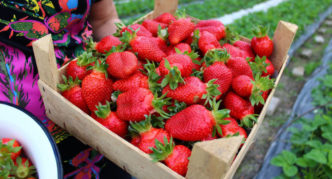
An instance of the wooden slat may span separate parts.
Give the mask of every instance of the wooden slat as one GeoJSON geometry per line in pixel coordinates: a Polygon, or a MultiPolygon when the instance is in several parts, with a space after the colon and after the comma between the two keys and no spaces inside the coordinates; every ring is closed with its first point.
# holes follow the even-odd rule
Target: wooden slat
{"type": "Polygon", "coordinates": [[[288,54],[289,48],[290,48],[298,28],[297,25],[292,24],[284,21],[279,21],[278,25],[275,31],[273,39],[274,46],[274,50],[270,58],[270,59],[274,66],[277,71],[281,71],[280,70],[286,59],[288,54]]]}
{"type": "Polygon", "coordinates": [[[41,80],[39,80],[38,83],[44,102],[46,111],[48,117],[59,126],[63,128],[83,142],[89,145],[104,155],[120,167],[138,178],[153,178],[170,179],[168,178],[177,179],[182,179],[184,178],[161,163],[153,163],[150,157],[139,149],[104,127],[78,108],[68,101],[58,93],[41,80]]]}
{"type": "Polygon", "coordinates": [[[46,36],[32,43],[34,53],[37,65],[39,76],[39,78],[49,85],[52,89],[57,90],[57,84],[59,83],[60,79],[56,62],[55,54],[53,45],[52,36],[50,35],[46,35],[46,36]]]}
{"type": "Polygon", "coordinates": [[[188,172],[185,178],[192,179],[200,179],[204,178],[213,179],[219,179],[224,177],[226,173],[229,169],[234,158],[234,157],[238,151],[239,146],[241,145],[243,140],[243,136],[235,136],[237,137],[223,138],[210,141],[199,142],[194,145],[190,159],[190,162],[188,168],[188,172]]]}

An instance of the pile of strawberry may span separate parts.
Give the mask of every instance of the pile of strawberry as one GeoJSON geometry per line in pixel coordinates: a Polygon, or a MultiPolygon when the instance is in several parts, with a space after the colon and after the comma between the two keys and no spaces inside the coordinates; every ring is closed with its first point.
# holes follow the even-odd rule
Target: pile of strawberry
{"type": "Polygon", "coordinates": [[[175,17],[167,12],[152,20],[145,20],[140,24],[135,24],[125,27],[120,25],[117,33],[113,36],[107,36],[97,43],[88,42],[86,50],[77,60],[72,61],[68,64],[64,84],[59,84],[62,95],[105,127],[122,137],[128,140],[144,152],[150,154],[155,161],[162,161],[173,170],[182,175],[186,174],[190,155],[193,142],[209,140],[236,135],[242,135],[247,139],[247,131],[253,126],[260,111],[270,91],[274,85],[274,80],[270,78],[274,73],[274,67],[268,59],[273,50],[273,41],[266,35],[267,29],[261,27],[256,29],[255,36],[250,43],[240,40],[238,35],[225,27],[221,22],[213,20],[201,20],[195,24],[191,19],[182,14],[175,17]]]}
{"type": "Polygon", "coordinates": [[[17,140],[8,138],[3,138],[1,139],[0,140],[0,179],[5,178],[3,179],[10,178],[31,179],[36,179],[36,172],[35,168],[30,161],[24,154],[22,150],[22,146],[19,144],[17,140]]]}

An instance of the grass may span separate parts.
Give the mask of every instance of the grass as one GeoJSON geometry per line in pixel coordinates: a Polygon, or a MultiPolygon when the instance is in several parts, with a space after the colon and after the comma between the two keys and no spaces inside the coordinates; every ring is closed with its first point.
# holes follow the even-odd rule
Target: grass
{"type": "Polygon", "coordinates": [[[332,0],[321,0],[317,1],[309,0],[291,0],[284,2],[275,7],[270,8],[267,12],[258,12],[250,14],[249,15],[237,20],[229,26],[236,31],[240,33],[240,34],[249,38],[253,38],[252,28],[257,25],[266,25],[270,27],[269,35],[272,36],[275,29],[277,25],[279,20],[287,21],[298,25],[299,27],[296,37],[297,38],[304,33],[306,27],[314,22],[318,17],[318,15],[328,8],[331,4],[332,0]]]}

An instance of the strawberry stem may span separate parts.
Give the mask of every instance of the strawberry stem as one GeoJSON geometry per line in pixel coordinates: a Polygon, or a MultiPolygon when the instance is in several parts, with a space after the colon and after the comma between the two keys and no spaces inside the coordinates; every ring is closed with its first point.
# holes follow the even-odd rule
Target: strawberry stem
{"type": "Polygon", "coordinates": [[[173,138],[171,137],[169,142],[168,143],[167,137],[164,136],[163,143],[164,141],[164,144],[159,141],[156,138],[155,141],[155,146],[153,149],[151,146],[152,153],[150,155],[153,160],[152,160],[153,162],[164,161],[171,153],[172,155],[173,150],[175,145],[173,141],[173,138]]]}
{"type": "Polygon", "coordinates": [[[209,50],[205,55],[203,59],[205,62],[206,66],[209,66],[213,64],[213,63],[218,61],[226,63],[230,57],[230,54],[224,49],[211,49],[213,50],[209,50]]]}
{"type": "Polygon", "coordinates": [[[110,106],[110,102],[106,101],[106,103],[107,104],[103,105],[100,103],[96,106],[97,110],[96,109],[95,113],[97,116],[98,117],[103,119],[108,118],[106,117],[110,114],[111,110],[110,106]]]}

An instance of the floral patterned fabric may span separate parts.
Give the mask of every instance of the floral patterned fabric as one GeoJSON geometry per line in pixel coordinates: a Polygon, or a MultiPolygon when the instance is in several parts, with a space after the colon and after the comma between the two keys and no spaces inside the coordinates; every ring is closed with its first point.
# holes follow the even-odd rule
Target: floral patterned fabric
{"type": "Polygon", "coordinates": [[[62,130],[46,117],[43,102],[37,85],[38,75],[31,46],[32,42],[48,34],[52,34],[58,65],[61,66],[64,60],[73,59],[83,51],[83,42],[90,36],[92,32],[87,22],[87,18],[91,7],[91,0],[2,0],[0,3],[0,101],[12,103],[31,112],[41,120],[52,134],[59,147],[64,167],[65,178],[75,178],[79,179],[92,178],[131,178],[128,174],[117,167],[95,151],[84,145],[64,131],[62,130]]]}

